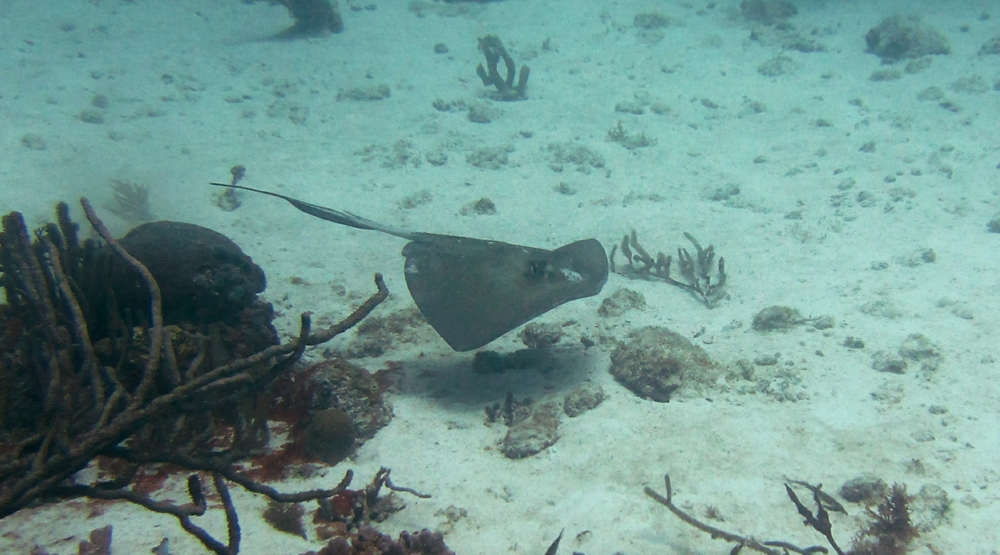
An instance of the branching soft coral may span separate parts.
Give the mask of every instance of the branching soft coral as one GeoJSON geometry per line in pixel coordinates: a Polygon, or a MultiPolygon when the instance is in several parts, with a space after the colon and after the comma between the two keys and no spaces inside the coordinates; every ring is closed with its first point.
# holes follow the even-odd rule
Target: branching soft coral
{"type": "MultiPolygon", "coordinates": [[[[912,500],[903,485],[895,484],[888,495],[875,509],[867,509],[871,520],[868,527],[856,536],[853,547],[846,555],[904,555],[913,539],[920,535],[910,521],[909,504],[912,500]]],[[[714,539],[721,539],[736,544],[729,555],[736,555],[745,548],[767,555],[787,555],[792,552],[801,555],[812,555],[829,552],[824,546],[800,547],[783,540],[760,541],[751,536],[728,532],[703,522],[675,505],[672,499],[672,490],[669,474],[664,477],[666,494],[661,494],[650,488],[645,487],[645,493],[686,523],[708,534],[714,539]]],[[[794,481],[785,485],[787,493],[806,525],[823,535],[838,555],[845,555],[834,539],[828,510],[838,510],[839,504],[822,491],[820,485],[812,486],[803,482],[794,481]],[[792,488],[792,484],[806,487],[812,494],[812,502],[816,507],[815,512],[802,502],[792,488]]]]}
{"type": "Polygon", "coordinates": [[[920,534],[910,521],[909,504],[913,497],[907,495],[905,486],[900,484],[894,484],[887,498],[874,509],[869,508],[868,513],[872,520],[868,528],[858,534],[855,540],[854,547],[851,551],[850,555],[901,555],[906,554],[909,544],[920,534]]]}

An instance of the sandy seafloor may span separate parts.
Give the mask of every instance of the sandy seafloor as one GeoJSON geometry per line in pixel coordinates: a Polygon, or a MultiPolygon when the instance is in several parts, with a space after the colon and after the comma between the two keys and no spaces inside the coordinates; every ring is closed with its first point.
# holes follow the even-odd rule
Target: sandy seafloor
{"type": "MultiPolygon", "coordinates": [[[[280,200],[247,194],[233,213],[216,208],[208,180],[227,180],[231,165],[247,166],[245,183],[409,228],[551,248],[592,236],[609,248],[633,228],[647,248],[672,252],[688,231],[726,257],[728,297],[711,310],[679,288],[612,275],[600,296],[570,303],[539,318],[543,322],[571,322],[550,373],[528,370],[485,376],[470,372],[471,353],[454,353],[427,328],[419,344],[400,344],[380,358],[356,361],[372,371],[399,360],[406,376],[391,397],[396,418],[353,456],[317,479],[279,484],[288,491],[335,483],[351,467],[360,486],[383,464],[398,482],[429,493],[380,526],[388,534],[427,527],[440,530],[457,554],[541,553],[564,527],[563,554],[725,553],[730,547],[686,525],[641,493],[646,484],[662,491],[662,474],[671,473],[677,503],[702,517],[714,505],[726,530],[805,545],[825,543],[797,515],[782,490],[785,477],[823,484],[828,492],[866,472],[914,492],[937,486],[947,494],[947,512],[926,520],[914,553],[995,554],[1000,544],[999,236],[986,228],[1000,208],[1000,55],[977,56],[980,46],[1000,33],[1000,5],[984,1],[875,2],[799,0],[794,26],[827,50],[805,54],[750,39],[752,26],[738,16],[738,2],[554,1],[505,0],[450,15],[429,2],[419,16],[402,0],[372,0],[373,9],[343,9],[343,34],[291,42],[260,41],[291,23],[283,7],[227,1],[1,0],[0,19],[0,208],[23,212],[33,226],[51,220],[53,204],[88,196],[100,207],[110,204],[112,179],[146,184],[154,217],[206,225],[232,238],[265,270],[282,333],[289,335],[303,310],[326,322],[338,319],[373,291],[372,274],[383,271],[393,295],[380,314],[409,307],[398,238],[336,226],[301,214],[280,200]],[[607,373],[613,340],[647,324],[667,327],[693,340],[722,364],[780,352],[777,366],[757,366],[754,381],[725,383],[663,403],[641,400],[607,373]],[[485,425],[484,408],[511,390],[518,398],[558,399],[584,381],[601,385],[609,398],[597,409],[561,423],[559,443],[534,457],[509,461],[495,448],[505,428],[485,425]],[[864,52],[866,31],[894,13],[916,13],[947,37],[952,53],[892,82],[870,80],[881,60],[864,52]],[[476,76],[478,36],[498,34],[518,61],[531,65],[528,101],[493,103],[476,76]],[[872,369],[874,352],[895,353],[910,334],[923,334],[941,354],[937,369],[887,373],[872,369]],[[750,328],[753,314],[770,305],[789,305],[807,316],[833,316],[833,329],[761,333],[750,328]],[[582,145],[603,156],[604,168],[553,170],[550,143],[582,145]],[[610,319],[597,315],[600,300],[624,286],[644,295],[647,306],[610,319]],[[437,100],[486,103],[495,113],[487,125],[432,107],[437,100]],[[477,169],[466,160],[475,149],[512,145],[506,166],[477,169]],[[657,140],[652,147],[628,150],[606,138],[616,123],[657,140]],[[677,20],[657,37],[634,28],[633,17],[655,9],[677,20]],[[338,90],[384,84],[392,95],[380,101],[337,100],[338,90]],[[639,98],[668,107],[664,114],[615,112],[616,104],[639,98]],[[795,66],[783,76],[763,76],[757,67],[780,54],[795,66]],[[103,124],[80,121],[95,95],[107,96],[103,124]],[[497,203],[495,215],[461,215],[462,207],[485,196],[497,203]],[[941,100],[920,101],[918,95],[932,85],[945,92],[941,100]],[[431,201],[405,209],[400,201],[426,191],[431,201]],[[715,189],[737,185],[739,195],[712,201],[715,189]],[[468,516],[449,524],[442,511],[453,505],[468,516]],[[41,137],[43,149],[23,146],[25,134],[41,137]],[[578,337],[609,338],[584,351],[578,337]],[[848,335],[864,340],[863,350],[843,346],[848,335]]],[[[206,552],[171,519],[119,504],[93,519],[81,502],[29,508],[0,522],[0,553],[26,553],[34,544],[65,555],[93,528],[114,523],[114,553],[146,553],[168,536],[173,554],[206,552]]],[[[246,555],[300,553],[321,544],[271,530],[259,517],[265,500],[234,487],[246,555]]],[[[845,547],[865,519],[862,506],[848,504],[849,516],[833,514],[834,533],[845,547]]],[[[488,347],[509,353],[521,346],[514,331],[488,347]]],[[[115,233],[124,234],[134,223],[102,212],[115,233]]],[[[203,525],[224,536],[218,510],[203,525]]]]}

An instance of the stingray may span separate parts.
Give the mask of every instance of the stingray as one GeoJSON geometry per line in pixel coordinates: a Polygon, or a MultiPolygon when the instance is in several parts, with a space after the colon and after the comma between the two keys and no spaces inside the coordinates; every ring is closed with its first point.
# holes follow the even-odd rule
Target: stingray
{"type": "Polygon", "coordinates": [[[513,329],[569,301],[596,295],[601,291],[608,278],[608,258],[601,243],[592,237],[549,250],[475,238],[409,231],[378,223],[353,214],[308,203],[277,193],[236,185],[212,183],[217,186],[247,190],[283,199],[302,212],[334,223],[365,230],[373,230],[409,240],[402,251],[405,260],[404,273],[408,289],[422,315],[454,351],[468,351],[483,346],[513,329]]]}

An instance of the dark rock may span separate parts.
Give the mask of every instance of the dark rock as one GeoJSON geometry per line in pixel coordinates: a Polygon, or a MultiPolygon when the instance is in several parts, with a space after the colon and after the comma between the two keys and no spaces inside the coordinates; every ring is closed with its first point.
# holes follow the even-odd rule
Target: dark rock
{"type": "Polygon", "coordinates": [[[633,24],[636,28],[645,29],[655,29],[667,27],[676,23],[674,19],[657,11],[651,12],[639,13],[634,16],[633,24]]]}
{"type": "Polygon", "coordinates": [[[860,338],[852,336],[849,336],[844,339],[843,345],[848,348],[855,349],[864,349],[865,345],[864,341],[860,338]]]}
{"type": "Polygon", "coordinates": [[[877,351],[872,356],[872,368],[878,371],[899,374],[904,374],[909,364],[902,358],[883,351],[877,351]]]}
{"type": "Polygon", "coordinates": [[[554,405],[548,404],[534,409],[530,417],[511,426],[508,431],[501,445],[501,450],[506,457],[513,459],[519,459],[537,454],[555,443],[560,437],[558,431],[559,422],[557,410],[554,405]]]}
{"type": "Polygon", "coordinates": [[[943,356],[940,350],[923,334],[916,333],[910,335],[903,342],[898,350],[899,355],[904,359],[912,362],[919,363],[920,370],[925,373],[936,371],[943,362],[943,356]]]}
{"type": "Polygon", "coordinates": [[[940,33],[922,22],[918,16],[908,16],[896,15],[885,19],[865,35],[865,39],[867,47],[866,52],[879,56],[883,62],[890,63],[903,59],[912,58],[917,58],[928,55],[945,55],[950,53],[950,47],[945,37],[940,33]]]}
{"type": "Polygon", "coordinates": [[[780,353],[773,354],[764,354],[758,355],[754,358],[753,363],[759,366],[774,366],[778,364],[780,357],[780,353]]]}
{"type": "Polygon", "coordinates": [[[919,333],[909,334],[898,349],[899,354],[903,357],[910,360],[919,361],[930,358],[940,358],[941,354],[938,348],[925,336],[919,333]]]}
{"type": "Polygon", "coordinates": [[[666,328],[651,326],[630,333],[612,354],[610,371],[617,381],[641,397],[659,402],[668,402],[672,394],[682,386],[712,384],[721,374],[721,368],[701,349],[682,336],[666,328]]]}
{"type": "Polygon", "coordinates": [[[591,386],[583,385],[566,395],[563,402],[563,409],[566,414],[571,417],[576,417],[587,411],[594,409],[602,403],[605,398],[604,390],[599,386],[591,386]]]}
{"type": "Polygon", "coordinates": [[[993,37],[984,43],[981,47],[979,51],[979,55],[995,55],[1000,54],[1000,35],[993,37]]]}
{"type": "Polygon", "coordinates": [[[792,58],[783,55],[779,55],[760,64],[757,69],[760,74],[769,77],[776,77],[794,72],[799,66],[792,58]]]}
{"type": "Polygon", "coordinates": [[[548,348],[560,342],[565,334],[559,326],[549,323],[529,323],[523,329],[520,335],[522,342],[530,349],[541,349],[548,348]]]}
{"type": "MultiPolygon", "coordinates": [[[[221,234],[200,226],[180,222],[160,221],[141,225],[133,229],[119,241],[122,247],[147,267],[158,283],[162,297],[165,324],[184,323],[239,322],[244,309],[252,306],[266,286],[264,273],[233,241],[221,234]]],[[[113,277],[113,286],[119,306],[141,312],[148,311],[149,296],[146,288],[132,268],[121,268],[113,277]]]]}
{"type": "Polygon", "coordinates": [[[462,207],[460,211],[461,215],[469,215],[473,214],[484,215],[495,215],[497,211],[496,203],[487,197],[483,197],[462,207]]]}
{"type": "MultiPolygon", "coordinates": [[[[377,431],[388,424],[392,417],[392,407],[384,398],[382,389],[372,374],[363,368],[341,359],[334,358],[318,363],[304,371],[312,374],[310,385],[314,393],[310,402],[314,415],[318,415],[329,409],[334,409],[345,413],[353,424],[354,431],[353,440],[360,444],[374,436],[377,431]]],[[[326,419],[325,426],[343,422],[343,416],[331,412],[322,417],[326,419]]],[[[341,435],[342,442],[347,443],[346,435],[341,435]]]]}
{"type": "Polygon", "coordinates": [[[868,505],[875,504],[884,499],[887,494],[889,489],[887,484],[880,478],[866,474],[847,481],[841,486],[838,493],[841,497],[850,502],[857,503],[862,503],[868,505]]]}
{"type": "Polygon", "coordinates": [[[598,309],[598,314],[604,317],[615,317],[620,316],[631,310],[643,309],[646,305],[644,297],[641,293],[625,288],[620,288],[604,299],[598,309]]]}
{"type": "Polygon", "coordinates": [[[994,214],[987,224],[987,228],[988,232],[993,233],[1000,233],[1000,212],[994,214]]]}
{"type": "Polygon", "coordinates": [[[797,9],[792,3],[787,0],[743,0],[740,4],[740,12],[743,17],[748,20],[770,26],[781,23],[797,14],[797,9]]]}
{"type": "Polygon", "coordinates": [[[800,314],[797,310],[783,306],[772,306],[761,310],[753,316],[752,326],[754,330],[761,331],[783,331],[792,329],[800,324],[804,321],[800,314]]]}
{"type": "Polygon", "coordinates": [[[348,413],[340,409],[332,408],[318,411],[313,415],[306,429],[306,449],[309,454],[331,465],[337,464],[349,455],[355,446],[355,425],[348,413]]]}
{"type": "Polygon", "coordinates": [[[529,418],[533,411],[532,407],[533,401],[529,397],[521,400],[516,400],[511,392],[508,392],[503,404],[497,403],[485,407],[487,418],[487,423],[495,423],[502,419],[505,425],[510,427],[529,418]]]}

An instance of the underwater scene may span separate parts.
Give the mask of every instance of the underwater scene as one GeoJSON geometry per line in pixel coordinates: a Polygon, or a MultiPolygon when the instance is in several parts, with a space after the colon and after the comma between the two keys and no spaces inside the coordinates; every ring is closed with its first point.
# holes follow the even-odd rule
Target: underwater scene
{"type": "Polygon", "coordinates": [[[996,555],[1000,550],[1000,8],[996,1],[730,0],[0,0],[0,553],[34,555],[446,555],[843,554],[996,555]]]}

